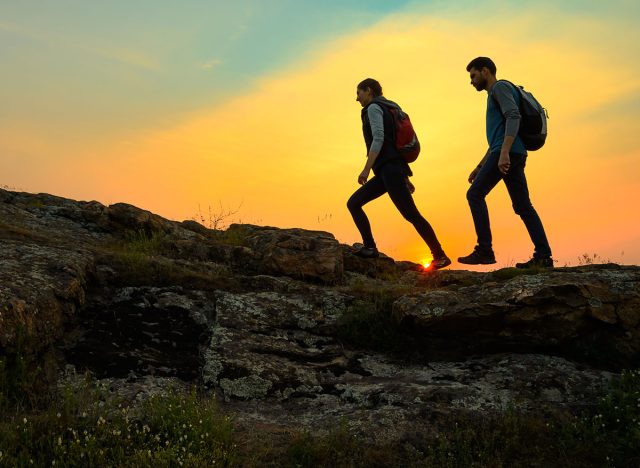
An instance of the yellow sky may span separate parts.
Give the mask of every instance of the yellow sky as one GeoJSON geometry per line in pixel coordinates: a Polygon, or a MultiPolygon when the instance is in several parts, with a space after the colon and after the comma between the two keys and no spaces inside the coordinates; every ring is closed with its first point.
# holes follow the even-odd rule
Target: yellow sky
{"type": "MultiPolygon", "coordinates": [[[[638,210],[632,202],[640,197],[640,152],[632,135],[637,133],[639,113],[626,109],[625,97],[640,90],[637,54],[625,58],[619,49],[627,34],[614,23],[600,24],[576,17],[556,18],[552,26],[548,25],[549,11],[517,17],[474,20],[472,14],[442,18],[396,15],[360,33],[320,45],[285,70],[261,79],[256,86],[218,106],[181,117],[181,122],[112,141],[79,137],[77,141],[52,143],[31,140],[17,128],[0,130],[0,136],[8,147],[42,154],[30,185],[61,195],[110,203],[125,201],[174,219],[191,218],[200,207],[240,209],[234,220],[258,224],[328,230],[344,243],[361,241],[344,203],[357,187],[356,179],[365,162],[359,105],[355,100],[355,84],[369,76],[381,81],[385,95],[401,104],[411,117],[424,149],[413,166],[416,204],[433,227],[451,258],[468,254],[476,242],[466,198],[467,176],[487,149],[483,123],[487,95],[471,88],[465,66],[474,56],[492,56],[498,67],[498,75],[530,88],[549,111],[549,140],[543,149],[529,155],[527,170],[532,201],[544,223],[557,261],[575,264],[582,253],[593,253],[623,263],[640,263],[638,210]]],[[[427,247],[385,196],[366,207],[379,249],[396,258],[417,261],[430,257],[427,247]]],[[[514,213],[502,183],[487,197],[499,267],[529,258],[533,250],[522,222],[514,213]]]]}

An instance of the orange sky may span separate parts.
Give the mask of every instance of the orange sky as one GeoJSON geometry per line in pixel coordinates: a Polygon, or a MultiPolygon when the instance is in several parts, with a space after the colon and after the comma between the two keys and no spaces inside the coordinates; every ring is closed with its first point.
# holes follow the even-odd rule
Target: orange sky
{"type": "MultiPolygon", "coordinates": [[[[217,104],[167,118],[163,123],[109,137],[81,134],[61,140],[47,127],[38,128],[40,138],[33,138],[34,127],[15,122],[0,129],[2,184],[79,199],[96,199],[105,203],[125,201],[176,220],[192,218],[200,207],[240,209],[232,220],[267,225],[328,230],[344,243],[361,241],[345,205],[365,161],[359,105],[355,100],[355,86],[363,77],[374,77],[382,83],[385,95],[401,104],[411,117],[424,149],[413,166],[416,204],[434,227],[447,253],[453,258],[470,253],[476,239],[465,196],[468,174],[486,151],[484,124],[486,95],[471,88],[465,66],[476,55],[491,55],[498,67],[498,75],[530,88],[549,111],[549,140],[543,149],[529,155],[527,170],[532,201],[544,223],[558,264],[575,264],[584,252],[622,263],[640,263],[640,223],[638,216],[640,153],[635,137],[640,119],[638,57],[639,35],[625,19],[604,21],[547,9],[530,9],[514,16],[512,10],[481,16],[477,10],[439,15],[399,13],[382,19],[379,23],[310,48],[285,67],[257,78],[254,85],[217,104]]],[[[411,226],[403,220],[386,196],[366,206],[379,249],[395,258],[417,261],[430,257],[428,250],[411,226]]],[[[498,268],[529,258],[533,250],[522,222],[514,213],[502,183],[488,197],[498,268]]]]}

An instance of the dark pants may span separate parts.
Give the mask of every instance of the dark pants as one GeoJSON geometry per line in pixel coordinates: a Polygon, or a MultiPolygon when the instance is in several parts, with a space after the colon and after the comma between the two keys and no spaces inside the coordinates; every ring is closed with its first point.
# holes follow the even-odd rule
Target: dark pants
{"type": "Polygon", "coordinates": [[[441,258],[444,254],[432,227],[420,213],[406,184],[406,176],[402,165],[390,162],[380,168],[379,173],[372,178],[356,191],[347,202],[347,206],[362,237],[365,247],[375,247],[376,245],[372,235],[370,223],[362,207],[369,202],[387,193],[396,207],[405,219],[411,223],[429,247],[434,258],[441,258]]]}
{"type": "Polygon", "coordinates": [[[482,250],[487,251],[492,250],[492,237],[487,206],[485,198],[502,178],[505,182],[515,213],[519,215],[524,223],[535,248],[534,257],[544,257],[551,256],[551,251],[541,220],[531,203],[526,179],[524,171],[526,163],[526,155],[518,154],[510,154],[510,168],[505,176],[498,169],[499,152],[493,152],[489,157],[478,173],[467,193],[467,198],[471,211],[477,236],[478,247],[482,250]]]}

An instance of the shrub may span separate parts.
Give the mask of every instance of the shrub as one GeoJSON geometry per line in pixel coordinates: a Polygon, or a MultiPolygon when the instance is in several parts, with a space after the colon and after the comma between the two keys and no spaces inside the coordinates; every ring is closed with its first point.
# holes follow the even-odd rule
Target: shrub
{"type": "Polygon", "coordinates": [[[139,407],[126,405],[109,395],[106,390],[88,380],[83,388],[67,387],[60,398],[45,413],[16,415],[0,423],[0,466],[207,466],[232,464],[237,452],[232,440],[233,431],[230,420],[219,413],[214,398],[199,397],[194,393],[186,395],[172,394],[152,396],[139,407]]]}

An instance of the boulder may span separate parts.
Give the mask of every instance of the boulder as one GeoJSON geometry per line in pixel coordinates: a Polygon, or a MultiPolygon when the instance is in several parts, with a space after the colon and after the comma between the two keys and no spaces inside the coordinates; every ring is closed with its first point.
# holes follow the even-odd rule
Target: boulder
{"type": "Polygon", "coordinates": [[[422,337],[433,356],[461,357],[479,353],[512,351],[551,353],[616,367],[632,366],[637,367],[640,363],[640,267],[611,265],[606,268],[596,267],[569,268],[532,275],[520,275],[504,282],[488,281],[455,289],[442,289],[407,295],[398,299],[393,305],[393,318],[408,330],[422,337]]]}
{"type": "Polygon", "coordinates": [[[321,231],[312,231],[298,228],[290,229],[282,229],[242,224],[232,224],[227,231],[227,237],[235,239],[254,252],[253,259],[245,265],[247,269],[264,274],[271,274],[288,276],[294,278],[310,280],[328,284],[335,284],[342,281],[344,269],[341,246],[332,234],[321,231]]]}

